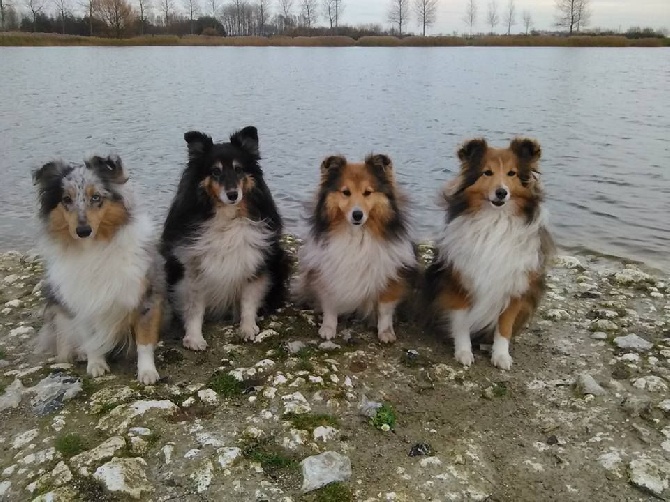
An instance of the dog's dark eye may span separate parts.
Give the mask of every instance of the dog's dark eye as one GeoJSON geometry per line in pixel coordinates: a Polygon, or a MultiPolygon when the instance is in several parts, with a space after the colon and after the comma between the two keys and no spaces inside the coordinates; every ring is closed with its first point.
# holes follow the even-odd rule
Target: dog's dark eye
{"type": "Polygon", "coordinates": [[[217,178],[221,176],[222,172],[222,169],[218,167],[214,167],[211,171],[211,175],[217,178]]]}
{"type": "Polygon", "coordinates": [[[367,197],[372,194],[372,190],[368,189],[363,192],[363,194],[366,198],[367,197]]]}
{"type": "Polygon", "coordinates": [[[65,204],[70,204],[72,203],[72,199],[69,195],[65,195],[62,199],[62,203],[65,204]]]}
{"type": "Polygon", "coordinates": [[[515,176],[516,172],[511,170],[506,174],[510,177],[511,177],[515,176]]]}
{"type": "Polygon", "coordinates": [[[92,203],[98,203],[101,201],[101,197],[99,193],[98,195],[97,193],[93,195],[90,200],[91,200],[92,203]]]}
{"type": "Polygon", "coordinates": [[[351,195],[351,191],[348,189],[343,189],[342,192],[343,195],[347,197],[349,197],[351,195]]]}
{"type": "Polygon", "coordinates": [[[486,176],[491,176],[493,175],[493,171],[489,169],[489,170],[484,171],[483,175],[484,174],[486,176]]]}

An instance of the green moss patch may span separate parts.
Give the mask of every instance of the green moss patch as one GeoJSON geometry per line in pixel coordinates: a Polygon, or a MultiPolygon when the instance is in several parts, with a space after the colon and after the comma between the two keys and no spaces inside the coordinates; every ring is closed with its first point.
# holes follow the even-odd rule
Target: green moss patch
{"type": "Polygon", "coordinates": [[[284,420],[290,421],[294,428],[298,429],[311,431],[320,426],[324,426],[339,427],[339,421],[337,417],[326,414],[314,414],[310,413],[302,414],[298,414],[288,413],[283,416],[284,420]]]}
{"type": "Polygon", "coordinates": [[[244,385],[233,376],[226,373],[215,373],[208,382],[207,386],[219,394],[225,397],[234,397],[242,395],[244,390],[244,385]]]}
{"type": "Polygon", "coordinates": [[[327,485],[303,497],[301,500],[305,502],[350,502],[354,500],[352,492],[348,485],[340,482],[336,482],[327,485]]]}
{"type": "Polygon", "coordinates": [[[87,449],[85,440],[79,435],[75,433],[68,433],[57,437],[54,445],[56,450],[65,458],[70,458],[86,450],[87,449]]]}

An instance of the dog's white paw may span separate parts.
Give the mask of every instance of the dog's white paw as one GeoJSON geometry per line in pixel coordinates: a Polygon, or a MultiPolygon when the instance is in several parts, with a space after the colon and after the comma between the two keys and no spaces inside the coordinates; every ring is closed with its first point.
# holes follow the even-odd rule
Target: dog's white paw
{"type": "Polygon", "coordinates": [[[245,341],[254,341],[256,336],[260,332],[260,328],[254,323],[250,323],[246,324],[241,324],[239,329],[240,333],[245,341]]]}
{"type": "Polygon", "coordinates": [[[390,327],[378,332],[378,339],[383,343],[391,343],[396,341],[396,336],[392,327],[390,327]]]}
{"type": "Polygon", "coordinates": [[[455,359],[459,362],[466,367],[470,367],[474,362],[474,356],[471,349],[462,349],[455,352],[455,359]]]}
{"type": "Polygon", "coordinates": [[[95,359],[91,360],[89,359],[87,366],[87,373],[94,378],[102,376],[106,373],[110,371],[110,369],[108,365],[104,359],[95,359]]]}
{"type": "Polygon", "coordinates": [[[507,370],[511,369],[512,364],[513,360],[511,356],[506,352],[495,352],[494,350],[491,360],[493,365],[503,370],[507,370]]]}
{"type": "Polygon", "coordinates": [[[153,384],[159,380],[159,375],[155,367],[147,367],[145,368],[138,368],[138,381],[143,384],[148,385],[153,384]]]}
{"type": "Polygon", "coordinates": [[[208,344],[202,336],[185,336],[182,343],[184,347],[190,350],[197,351],[203,351],[207,348],[208,344]]]}
{"type": "Polygon", "coordinates": [[[326,340],[330,340],[336,337],[336,328],[330,326],[324,325],[323,324],[319,330],[319,333],[320,337],[326,340]]]}

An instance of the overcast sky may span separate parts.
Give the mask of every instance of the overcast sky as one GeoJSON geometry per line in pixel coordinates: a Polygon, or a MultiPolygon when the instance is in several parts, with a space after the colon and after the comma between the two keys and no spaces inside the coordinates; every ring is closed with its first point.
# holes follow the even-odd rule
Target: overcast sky
{"type": "MultiPolygon", "coordinates": [[[[590,0],[592,15],[591,26],[625,30],[631,26],[648,26],[658,29],[664,27],[670,29],[670,0],[590,0]]],[[[388,26],[387,15],[390,0],[344,0],[345,8],[341,22],[348,24],[379,23],[388,26]]],[[[454,31],[461,32],[465,31],[466,26],[462,19],[465,13],[466,0],[438,0],[437,22],[430,31],[431,34],[449,34],[454,31]]],[[[524,10],[530,11],[535,29],[550,29],[554,21],[555,11],[555,0],[514,0],[516,4],[517,23],[512,30],[522,31],[521,14],[524,10]]],[[[489,0],[476,0],[478,11],[475,31],[491,31],[486,21],[486,13],[489,0]]],[[[408,29],[418,33],[415,15],[412,11],[408,29]]],[[[501,14],[509,0],[494,0],[498,5],[498,10],[501,14]]],[[[500,24],[495,31],[502,32],[500,24]]],[[[415,0],[409,0],[411,4],[415,0]]]]}

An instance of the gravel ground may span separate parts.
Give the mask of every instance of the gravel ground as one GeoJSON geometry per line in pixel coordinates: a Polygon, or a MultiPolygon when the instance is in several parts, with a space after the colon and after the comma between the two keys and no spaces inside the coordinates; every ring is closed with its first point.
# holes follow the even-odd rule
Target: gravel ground
{"type": "Polygon", "coordinates": [[[112,375],[92,379],[86,376],[84,364],[58,364],[32,354],[32,344],[41,324],[39,283],[42,270],[38,256],[9,253],[0,255],[0,499],[22,501],[122,500],[239,501],[568,501],[628,501],[670,499],[670,310],[668,276],[597,256],[559,256],[549,276],[549,292],[531,326],[513,342],[514,366],[507,373],[491,366],[485,346],[476,355],[476,363],[466,371],[454,361],[449,343],[406,323],[397,325],[398,342],[391,346],[380,346],[373,331],[356,322],[343,323],[335,343],[323,343],[318,336],[315,313],[288,308],[262,321],[262,342],[243,344],[229,324],[209,324],[204,332],[210,346],[204,354],[184,350],[176,333],[166,333],[157,352],[157,366],[162,378],[156,386],[141,386],[134,381],[135,361],[122,354],[112,360],[112,375]]]}

